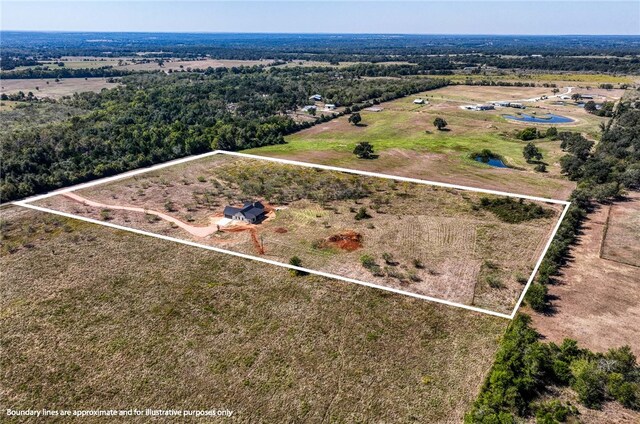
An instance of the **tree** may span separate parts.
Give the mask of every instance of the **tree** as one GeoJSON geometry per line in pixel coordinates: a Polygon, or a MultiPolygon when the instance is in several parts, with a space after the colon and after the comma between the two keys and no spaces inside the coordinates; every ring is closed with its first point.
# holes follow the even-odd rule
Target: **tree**
{"type": "Polygon", "coordinates": [[[555,139],[558,135],[558,131],[556,127],[550,127],[546,130],[545,134],[545,138],[555,139]]]}
{"type": "Polygon", "coordinates": [[[591,100],[586,103],[585,104],[584,108],[587,112],[592,113],[596,111],[597,110],[596,103],[592,100],[591,100]]]}
{"type": "Polygon", "coordinates": [[[577,102],[579,100],[582,98],[581,94],[577,93],[573,93],[575,94],[572,94],[571,99],[577,102]]]}
{"type": "Polygon", "coordinates": [[[374,157],[374,151],[373,146],[368,142],[364,141],[359,143],[358,143],[354,149],[353,153],[359,158],[364,159],[370,159],[374,157]]]}
{"type": "Polygon", "coordinates": [[[517,138],[524,141],[535,140],[533,139],[539,138],[539,136],[537,128],[533,127],[528,127],[516,133],[517,138]]]}
{"type": "Polygon", "coordinates": [[[538,161],[542,159],[544,157],[543,156],[539,149],[531,142],[530,142],[524,147],[523,151],[523,155],[527,162],[530,162],[534,160],[538,161]]]}
{"type": "Polygon", "coordinates": [[[353,113],[348,119],[348,122],[356,126],[360,123],[362,119],[359,113],[355,112],[357,113],[353,113]]]}
{"type": "Polygon", "coordinates": [[[433,124],[438,130],[442,131],[448,124],[444,119],[440,117],[436,117],[433,123],[433,124]]]}

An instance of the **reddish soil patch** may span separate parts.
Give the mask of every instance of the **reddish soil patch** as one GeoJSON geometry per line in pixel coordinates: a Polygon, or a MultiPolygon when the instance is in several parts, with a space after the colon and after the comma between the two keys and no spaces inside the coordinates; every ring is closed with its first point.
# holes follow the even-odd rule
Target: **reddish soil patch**
{"type": "Polygon", "coordinates": [[[228,227],[222,229],[222,231],[235,233],[238,232],[249,232],[255,249],[258,254],[264,255],[265,251],[263,246],[258,239],[257,230],[254,225],[248,224],[242,224],[240,225],[236,225],[228,227]]]}
{"type": "MultiPolygon", "coordinates": [[[[575,339],[582,345],[596,351],[605,351],[610,348],[618,347],[629,344],[636,355],[640,355],[640,328],[637,324],[640,320],[640,280],[637,267],[601,258],[600,253],[609,206],[601,206],[586,219],[578,244],[570,251],[573,259],[564,269],[558,283],[549,287],[549,294],[556,299],[552,301],[555,311],[550,315],[537,314],[531,311],[535,328],[548,339],[555,342],[560,342],[565,338],[575,339]]],[[[633,202],[640,202],[640,196],[632,194],[633,202]]]]}
{"type": "Polygon", "coordinates": [[[324,241],[326,245],[337,247],[343,250],[350,251],[356,250],[362,246],[362,235],[356,232],[352,231],[347,231],[340,233],[336,234],[329,237],[324,241]]]}
{"type": "Polygon", "coordinates": [[[277,227],[279,228],[275,228],[274,231],[276,233],[283,234],[288,232],[288,230],[282,227],[277,227]]]}

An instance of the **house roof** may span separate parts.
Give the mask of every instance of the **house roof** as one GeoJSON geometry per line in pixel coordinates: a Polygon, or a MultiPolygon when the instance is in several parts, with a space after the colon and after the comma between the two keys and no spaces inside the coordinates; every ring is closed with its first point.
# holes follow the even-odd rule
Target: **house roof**
{"type": "Polygon", "coordinates": [[[242,214],[244,217],[253,219],[257,218],[262,215],[266,211],[264,206],[261,202],[257,201],[255,202],[245,202],[242,208],[239,208],[231,206],[226,206],[224,210],[224,215],[230,215],[232,216],[238,213],[242,214]]]}

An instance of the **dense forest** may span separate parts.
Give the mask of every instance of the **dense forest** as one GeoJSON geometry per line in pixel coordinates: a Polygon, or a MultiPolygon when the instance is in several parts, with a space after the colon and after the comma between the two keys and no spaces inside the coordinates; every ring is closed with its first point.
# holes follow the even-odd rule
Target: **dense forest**
{"type": "MultiPolygon", "coordinates": [[[[156,73],[127,76],[122,79],[125,85],[99,93],[80,93],[59,103],[68,109],[88,111],[46,125],[12,124],[11,131],[3,133],[1,144],[3,159],[0,168],[3,177],[0,193],[3,202],[71,184],[214,149],[237,150],[284,142],[283,136],[314,124],[314,122],[297,122],[289,115],[292,110],[309,103],[309,96],[320,92],[326,101],[358,110],[362,106],[444,86],[447,82],[442,79],[411,78],[401,79],[362,79],[346,71],[327,70],[275,69],[266,71],[259,67],[227,69],[211,69],[201,74],[189,73],[172,74],[156,73]]],[[[322,122],[340,114],[317,115],[315,122],[322,122]]]]}

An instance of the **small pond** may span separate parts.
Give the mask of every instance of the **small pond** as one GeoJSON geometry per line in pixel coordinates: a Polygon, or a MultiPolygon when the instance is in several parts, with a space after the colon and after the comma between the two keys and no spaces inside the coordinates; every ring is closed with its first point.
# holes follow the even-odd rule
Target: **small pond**
{"type": "Polygon", "coordinates": [[[564,116],[552,114],[547,114],[536,116],[522,113],[524,114],[512,115],[503,115],[504,118],[517,121],[524,122],[550,124],[569,123],[575,121],[572,119],[564,116]]]}
{"type": "Polygon", "coordinates": [[[495,167],[504,168],[508,168],[508,166],[501,160],[497,158],[489,158],[488,161],[483,160],[482,156],[479,155],[475,157],[475,160],[482,163],[495,167]]]}

